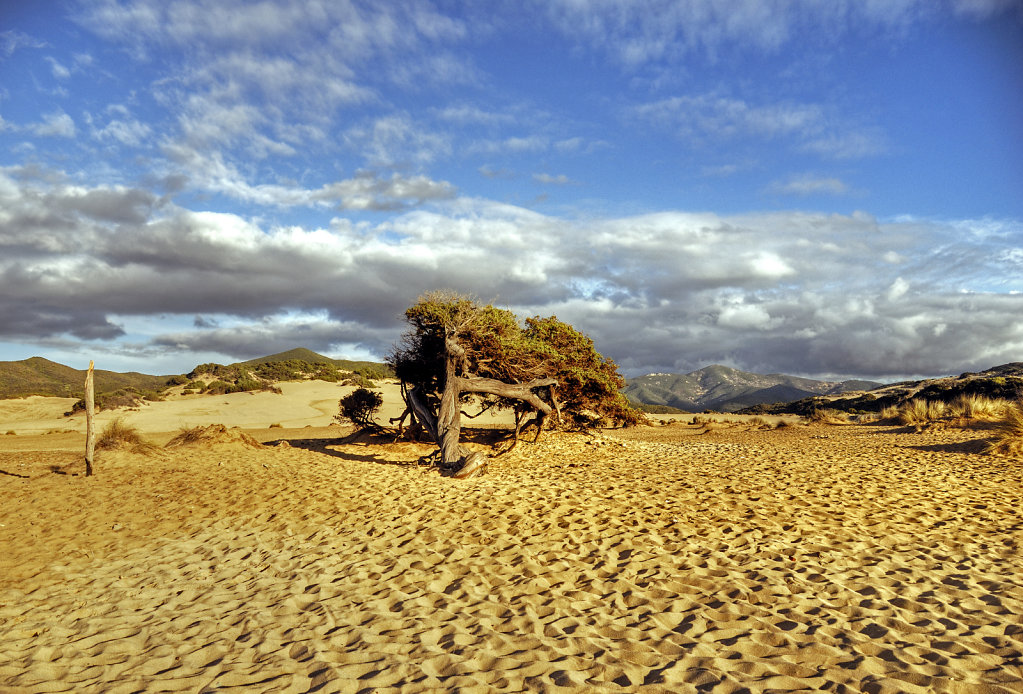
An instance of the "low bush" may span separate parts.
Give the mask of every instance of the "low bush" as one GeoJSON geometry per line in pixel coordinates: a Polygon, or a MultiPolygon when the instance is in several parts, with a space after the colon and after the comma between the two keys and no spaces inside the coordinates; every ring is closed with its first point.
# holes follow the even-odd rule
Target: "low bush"
{"type": "Polygon", "coordinates": [[[849,413],[837,410],[824,408],[820,408],[810,411],[803,419],[803,423],[810,424],[827,424],[831,425],[842,424],[847,424],[849,421],[849,413]]]}
{"type": "Polygon", "coordinates": [[[382,394],[363,388],[359,388],[339,400],[340,413],[335,418],[339,422],[349,421],[359,427],[366,428],[380,428],[372,419],[383,403],[382,394]]]}
{"type": "Polygon", "coordinates": [[[136,450],[149,448],[136,427],[126,424],[120,419],[115,419],[108,423],[99,435],[96,442],[96,449],[106,450],[124,447],[130,447],[136,450]]]}

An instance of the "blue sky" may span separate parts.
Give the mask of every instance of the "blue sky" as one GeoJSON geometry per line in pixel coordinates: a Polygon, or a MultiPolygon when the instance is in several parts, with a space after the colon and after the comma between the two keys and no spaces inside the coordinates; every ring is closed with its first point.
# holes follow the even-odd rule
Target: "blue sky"
{"type": "Polygon", "coordinates": [[[956,373],[1023,359],[1023,16],[1019,0],[762,1],[320,2],[213,0],[103,0],[3,4],[0,16],[0,360],[39,355],[77,366],[94,358],[102,368],[174,374],[209,360],[231,362],[303,345],[334,356],[382,358],[402,329],[400,314],[424,290],[454,288],[526,315],[557,315],[587,332],[629,374],[692,370],[715,362],[762,372],[883,379],[956,373]]]}

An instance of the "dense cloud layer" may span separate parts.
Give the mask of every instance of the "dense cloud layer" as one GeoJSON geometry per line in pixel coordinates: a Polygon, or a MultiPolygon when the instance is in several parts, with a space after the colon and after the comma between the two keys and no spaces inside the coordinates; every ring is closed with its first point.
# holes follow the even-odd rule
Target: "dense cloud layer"
{"type": "Polygon", "coordinates": [[[0,340],[29,341],[70,334],[86,340],[112,340],[133,317],[167,314],[199,318],[191,328],[150,336],[147,349],[216,352],[241,359],[301,344],[325,350],[336,344],[356,345],[382,357],[400,330],[399,314],[421,292],[442,287],[472,293],[523,314],[555,314],[583,328],[629,372],[692,369],[715,361],[745,368],[876,377],[961,370],[1018,359],[1023,346],[1023,254],[1017,244],[1023,230],[989,220],[949,222],[906,220],[882,223],[866,215],[841,216],[790,212],[726,217],[676,212],[586,220],[553,217],[490,201],[462,199],[402,214],[372,227],[337,218],[329,228],[268,227],[234,215],[186,210],[138,189],[78,186],[7,170],[0,177],[0,340]],[[230,317],[231,327],[220,327],[218,317],[230,317]]]}

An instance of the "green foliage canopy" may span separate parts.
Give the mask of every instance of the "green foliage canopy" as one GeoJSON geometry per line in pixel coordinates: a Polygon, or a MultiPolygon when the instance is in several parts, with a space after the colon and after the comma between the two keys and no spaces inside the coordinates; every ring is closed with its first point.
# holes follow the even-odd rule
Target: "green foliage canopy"
{"type": "MultiPolygon", "coordinates": [[[[428,294],[404,313],[409,327],[387,361],[403,383],[434,393],[443,390],[445,377],[445,338],[453,338],[464,351],[461,368],[464,374],[511,383],[527,383],[534,379],[553,378],[558,381],[557,396],[568,424],[585,425],[601,419],[620,425],[635,424],[639,417],[619,390],[625,385],[614,361],[598,353],[591,338],[553,316],[527,318],[524,327],[512,312],[489,305],[481,306],[470,298],[448,294],[428,294]]],[[[512,407],[513,401],[500,401],[501,406],[512,407]]]]}

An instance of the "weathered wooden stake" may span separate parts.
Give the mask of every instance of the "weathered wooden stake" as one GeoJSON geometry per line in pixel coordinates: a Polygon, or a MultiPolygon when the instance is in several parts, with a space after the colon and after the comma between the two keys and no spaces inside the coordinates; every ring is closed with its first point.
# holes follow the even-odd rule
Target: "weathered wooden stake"
{"type": "Polygon", "coordinates": [[[94,362],[90,360],[85,382],[85,393],[84,397],[86,410],[87,432],[85,463],[86,463],[86,476],[92,476],[93,472],[92,462],[94,457],[95,445],[94,412],[94,362]]]}

